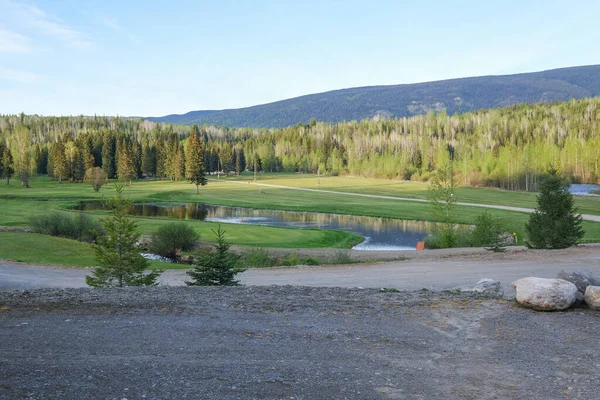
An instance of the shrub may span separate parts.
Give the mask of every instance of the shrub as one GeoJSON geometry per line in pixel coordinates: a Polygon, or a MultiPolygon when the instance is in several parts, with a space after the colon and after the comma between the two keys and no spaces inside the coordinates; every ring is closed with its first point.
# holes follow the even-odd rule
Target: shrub
{"type": "Polygon", "coordinates": [[[349,264],[353,262],[350,251],[346,249],[338,249],[334,251],[334,255],[332,261],[332,263],[337,264],[349,264]]]}
{"type": "Polygon", "coordinates": [[[496,218],[489,211],[485,211],[476,218],[475,227],[471,234],[471,245],[474,247],[479,247],[490,246],[499,235],[501,234],[499,224],[496,218]]]}
{"type": "Polygon", "coordinates": [[[152,234],[152,242],[150,248],[152,252],[164,257],[175,259],[179,252],[193,249],[199,237],[199,235],[187,224],[183,222],[175,222],[160,226],[158,230],[152,234]]]}
{"type": "Polygon", "coordinates": [[[262,248],[253,248],[242,257],[240,261],[241,265],[248,268],[262,268],[273,267],[277,265],[278,261],[277,257],[271,257],[268,251],[262,248]]]}
{"type": "Polygon", "coordinates": [[[72,238],[80,241],[89,243],[93,243],[97,241],[99,237],[103,236],[105,233],[104,227],[100,221],[93,218],[88,215],[81,212],[78,216],[74,216],[72,220],[73,224],[73,229],[72,238]]]}
{"type": "Polygon", "coordinates": [[[287,255],[282,259],[281,264],[283,266],[307,265],[311,265],[311,266],[323,264],[321,261],[312,257],[301,257],[296,253],[298,252],[294,252],[287,255]]]}
{"type": "Polygon", "coordinates": [[[30,218],[30,224],[34,232],[54,236],[68,238],[90,243],[95,242],[99,236],[104,235],[104,230],[100,222],[83,213],[73,217],[63,213],[53,212],[53,213],[37,215],[30,218]]]}

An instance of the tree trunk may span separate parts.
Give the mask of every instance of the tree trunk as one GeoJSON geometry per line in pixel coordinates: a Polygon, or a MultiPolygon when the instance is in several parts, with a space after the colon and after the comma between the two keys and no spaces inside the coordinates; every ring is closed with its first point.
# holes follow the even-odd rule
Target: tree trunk
{"type": "Polygon", "coordinates": [[[197,183],[196,187],[197,191],[196,194],[199,195],[199,186],[197,183]]]}

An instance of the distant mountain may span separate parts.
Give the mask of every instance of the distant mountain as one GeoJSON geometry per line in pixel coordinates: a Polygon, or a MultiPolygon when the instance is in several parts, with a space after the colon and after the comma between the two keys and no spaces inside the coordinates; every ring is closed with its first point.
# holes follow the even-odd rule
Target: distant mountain
{"type": "Polygon", "coordinates": [[[305,123],[314,118],[319,121],[336,122],[377,117],[402,117],[425,113],[430,110],[439,111],[445,109],[450,114],[470,111],[478,109],[502,107],[510,104],[561,101],[596,96],[600,95],[600,65],[556,69],[540,72],[509,75],[464,78],[413,84],[362,87],[338,90],[315,94],[239,109],[193,111],[185,114],[145,118],[151,121],[185,124],[205,124],[234,127],[284,127],[301,122],[305,123]]]}

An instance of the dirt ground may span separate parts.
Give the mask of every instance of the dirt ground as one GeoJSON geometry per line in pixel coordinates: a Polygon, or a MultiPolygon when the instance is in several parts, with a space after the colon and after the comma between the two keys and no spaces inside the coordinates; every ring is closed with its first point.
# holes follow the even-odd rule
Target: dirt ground
{"type": "Polygon", "coordinates": [[[383,293],[374,289],[322,288],[281,286],[271,287],[210,288],[178,287],[12,291],[0,294],[0,399],[436,399],[599,399],[600,367],[597,350],[600,343],[600,313],[581,308],[559,313],[541,313],[519,308],[511,300],[483,300],[427,291],[383,293]]]}
{"type": "MultiPolygon", "coordinates": [[[[239,276],[244,285],[293,285],[321,287],[393,288],[411,290],[423,289],[438,290],[473,285],[482,278],[493,278],[501,281],[508,297],[513,294],[510,283],[517,279],[530,276],[553,278],[561,270],[586,270],[600,274],[600,245],[588,245],[562,250],[527,250],[521,247],[512,247],[505,253],[494,253],[472,248],[444,250],[377,252],[351,251],[351,258],[364,261],[362,263],[343,265],[309,266],[256,269],[250,269],[239,276]],[[367,261],[387,258],[396,260],[383,262],[367,261]]],[[[85,287],[85,276],[90,273],[91,269],[60,268],[26,265],[4,261],[0,261],[0,291],[18,289],[85,287]]],[[[184,270],[168,270],[161,277],[161,285],[183,285],[187,277],[184,270]]],[[[327,257],[333,250],[312,250],[297,250],[300,255],[327,257]]]]}

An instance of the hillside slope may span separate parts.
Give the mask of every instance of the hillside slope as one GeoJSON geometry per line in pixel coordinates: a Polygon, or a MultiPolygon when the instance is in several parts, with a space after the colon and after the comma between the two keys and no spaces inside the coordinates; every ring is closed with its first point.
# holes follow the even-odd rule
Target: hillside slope
{"type": "Polygon", "coordinates": [[[314,118],[319,121],[336,122],[369,118],[379,115],[389,117],[402,117],[425,113],[430,110],[439,111],[445,109],[449,114],[465,112],[485,108],[495,108],[513,104],[558,101],[596,96],[600,95],[600,65],[556,69],[540,72],[498,76],[473,77],[413,84],[363,87],[338,90],[310,95],[239,109],[191,111],[185,114],[146,118],[152,121],[185,124],[206,124],[235,127],[284,127],[301,122],[305,123],[314,118]]]}

